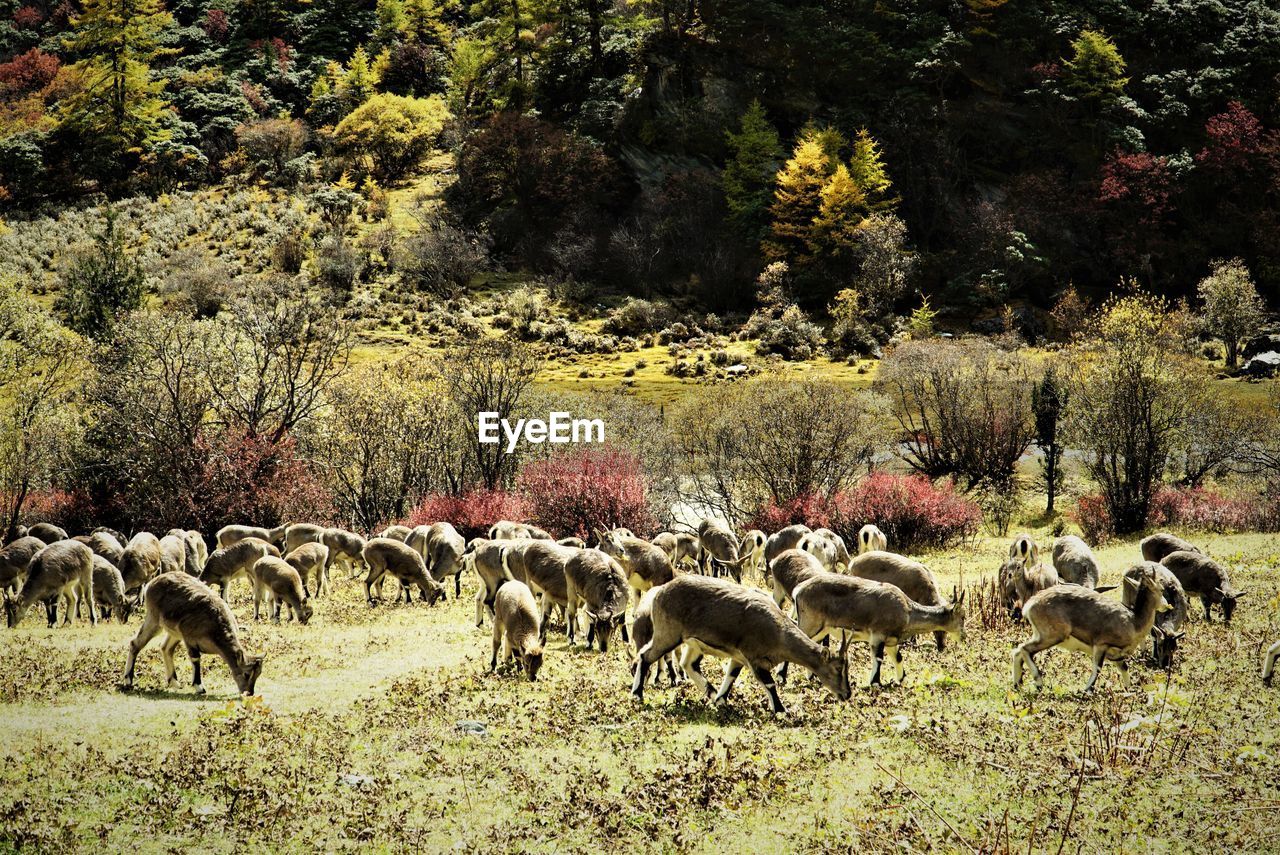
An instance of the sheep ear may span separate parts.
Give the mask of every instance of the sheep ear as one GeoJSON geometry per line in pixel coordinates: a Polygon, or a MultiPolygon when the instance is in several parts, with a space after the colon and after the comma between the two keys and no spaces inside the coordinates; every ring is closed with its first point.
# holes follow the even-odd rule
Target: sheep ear
{"type": "Polygon", "coordinates": [[[1167,636],[1170,640],[1179,640],[1185,636],[1185,631],[1181,631],[1167,636]]]}
{"type": "Polygon", "coordinates": [[[842,661],[847,661],[847,653],[850,637],[848,633],[846,633],[842,641],[838,655],[838,658],[842,661]]]}
{"type": "Polygon", "coordinates": [[[1162,641],[1167,638],[1167,634],[1164,630],[1157,626],[1153,626],[1151,630],[1152,633],[1158,641],[1162,641]]]}
{"type": "Polygon", "coordinates": [[[1246,589],[1243,591],[1236,591],[1233,595],[1236,600],[1238,600],[1243,597],[1248,593],[1246,589]]]}

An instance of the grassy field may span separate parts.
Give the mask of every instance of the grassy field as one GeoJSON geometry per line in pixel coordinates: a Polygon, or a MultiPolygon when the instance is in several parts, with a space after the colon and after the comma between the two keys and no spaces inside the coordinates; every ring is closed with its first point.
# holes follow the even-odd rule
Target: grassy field
{"type": "MultiPolygon", "coordinates": [[[[570,648],[555,629],[539,682],[486,673],[490,630],[474,628],[469,578],[462,599],[438,604],[364,606],[358,582],[344,583],[319,604],[311,626],[255,624],[244,586],[232,598],[248,648],[268,657],[257,698],[240,701],[224,665],[206,660],[207,697],[163,687],[157,647],[140,656],[137,693],[116,692],[126,644],[139,622],[46,630],[37,616],[0,638],[0,849],[166,852],[183,850],[572,851],[1256,851],[1280,849],[1276,788],[1280,781],[1280,690],[1265,690],[1257,679],[1258,653],[1280,633],[1275,617],[1280,543],[1268,536],[1209,538],[1208,550],[1236,568],[1237,585],[1251,590],[1231,628],[1196,619],[1172,675],[1139,667],[1141,687],[1124,687],[1110,667],[1093,698],[1078,694],[1088,673],[1085,656],[1056,651],[1042,657],[1050,687],[1040,696],[1009,691],[1009,651],[1028,631],[981,612],[980,576],[992,577],[1005,543],[992,541],[927,558],[949,586],[963,578],[971,597],[967,640],[940,653],[923,644],[906,651],[906,686],[856,690],[850,702],[838,703],[803,674],[782,688],[788,715],[770,716],[760,687],[744,675],[726,708],[710,709],[686,687],[651,690],[640,708],[628,696],[630,651],[616,641],[607,655],[570,648]],[[460,722],[480,722],[485,734],[470,733],[460,722]]],[[[1105,581],[1114,582],[1137,553],[1131,542],[1100,550],[1105,581]]],[[[855,675],[865,683],[870,654],[862,645],[851,650],[855,675]]]]}

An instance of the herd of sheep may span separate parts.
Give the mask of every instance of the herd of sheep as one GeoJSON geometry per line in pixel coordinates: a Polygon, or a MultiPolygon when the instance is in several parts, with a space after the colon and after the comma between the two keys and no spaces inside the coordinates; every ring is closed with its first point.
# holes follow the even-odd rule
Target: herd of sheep
{"type": "MultiPolygon", "coordinates": [[[[221,656],[242,693],[254,693],[263,658],[245,653],[226,597],[230,583],[243,577],[253,590],[255,620],[266,603],[277,623],[283,614],[305,625],[314,615],[313,596],[323,596],[334,571],[351,578],[363,568],[366,600],[376,606],[388,575],[400,583],[396,596],[411,602],[414,587],[429,606],[445,596],[449,576],[459,597],[463,573],[477,575],[476,624],[493,619],[491,670],[513,661],[533,681],[541,666],[550,618],[559,609],[570,643],[585,628],[587,645],[606,651],[615,628],[635,647],[632,693],[637,698],[665,672],[672,685],[688,679],[707,698],[723,703],[744,666],[762,684],[775,713],[784,711],[775,682],[796,662],[840,700],[850,696],[847,648],[851,641],[867,642],[874,657],[869,684],[880,684],[886,661],[897,683],[905,678],[901,645],[913,637],[932,634],[940,651],[949,636],[964,637],[965,592],[954,589],[946,596],[928,567],[889,550],[885,535],[871,524],[859,531],[856,555],[836,532],[794,524],[770,535],[753,529],[741,537],[720,523],[705,519],[695,532],[664,532],[648,541],[623,528],[596,531],[594,548],[579,538],[558,539],[531,525],[503,520],[469,543],[447,521],[413,528],[392,526],[371,539],[340,529],[300,523],[267,529],[233,524],[218,530],[212,554],[199,531],[173,529],[161,538],[145,531],[128,538],[106,527],[75,537],[47,522],[31,526],[0,550],[0,580],[8,627],[16,627],[35,604],[43,604],[50,627],[81,617],[116,617],[123,624],[140,605],[143,622],[129,646],[122,687],[132,688],[137,655],[160,633],[167,681],[175,683],[174,651],[182,644],[193,666],[193,685],[202,693],[201,654],[221,656]],[[723,680],[715,693],[700,671],[707,655],[728,661],[723,680]],[[741,582],[748,571],[763,577],[767,591],[741,582]]],[[[1087,543],[1074,535],[1057,538],[1047,563],[1031,535],[1016,536],[998,578],[1003,607],[1030,626],[1032,636],[1012,652],[1013,687],[1029,669],[1038,690],[1044,683],[1034,656],[1052,646],[1085,652],[1094,666],[1085,691],[1092,690],[1107,660],[1127,674],[1127,661],[1150,637],[1155,664],[1170,668],[1189,611],[1189,595],[1199,596],[1207,621],[1216,605],[1228,625],[1240,596],[1223,566],[1181,538],[1162,532],[1141,541],[1142,559],[1124,574],[1118,601],[1099,587],[1099,565],[1087,543]]],[[[1280,649],[1279,640],[1263,656],[1262,679],[1269,686],[1280,649]]]]}

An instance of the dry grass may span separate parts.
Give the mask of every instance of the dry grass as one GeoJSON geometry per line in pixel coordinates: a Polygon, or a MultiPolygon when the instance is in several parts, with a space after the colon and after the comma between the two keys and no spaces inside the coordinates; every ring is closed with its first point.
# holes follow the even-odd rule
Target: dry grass
{"type": "MultiPolygon", "coordinates": [[[[1230,629],[1198,620],[1190,626],[1183,657],[1172,675],[1141,669],[1143,687],[1131,690],[1108,668],[1094,697],[1077,694],[1087,675],[1086,658],[1058,651],[1043,657],[1050,688],[1040,696],[1009,691],[1009,650],[1027,631],[1005,621],[970,618],[968,640],[941,653],[922,643],[907,650],[905,687],[857,690],[849,703],[838,703],[801,675],[782,689],[789,715],[770,716],[758,686],[744,676],[726,709],[709,709],[686,688],[651,690],[642,709],[628,698],[629,654],[617,643],[607,656],[569,648],[555,631],[539,683],[486,674],[490,632],[474,629],[470,596],[429,609],[422,604],[364,607],[357,582],[340,586],[307,627],[252,622],[245,589],[234,602],[249,648],[268,654],[258,700],[239,701],[223,664],[207,665],[208,699],[162,687],[157,649],[141,656],[136,694],[115,692],[124,645],[138,624],[46,630],[34,620],[0,636],[0,849],[173,851],[198,845],[211,850],[494,850],[999,851],[1266,850],[1276,846],[1277,696],[1256,679],[1259,651],[1280,632],[1275,619],[1277,544],[1272,537],[1211,538],[1209,549],[1239,568],[1240,584],[1254,592],[1230,629]],[[460,731],[462,721],[483,722],[487,736],[460,731]]],[[[994,575],[1002,542],[927,557],[948,586],[961,577],[975,597],[983,574],[994,575]]],[[[1131,542],[1101,550],[1105,580],[1114,581],[1137,551],[1131,542]]],[[[870,655],[857,646],[852,670],[864,679],[870,655]]]]}

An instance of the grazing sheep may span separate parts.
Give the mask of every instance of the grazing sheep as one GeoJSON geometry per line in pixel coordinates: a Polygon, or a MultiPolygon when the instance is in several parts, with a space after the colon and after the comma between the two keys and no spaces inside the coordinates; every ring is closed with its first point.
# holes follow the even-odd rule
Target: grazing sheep
{"type": "Polygon", "coordinates": [[[781,608],[787,600],[792,598],[794,590],[798,585],[812,577],[827,572],[818,559],[810,553],[799,549],[791,549],[785,551],[773,559],[768,566],[772,585],[772,599],[781,608]]]}
{"type": "MultiPolygon", "coordinates": [[[[651,616],[653,599],[659,589],[655,587],[647,590],[633,609],[633,621],[631,627],[631,640],[637,654],[651,641],[653,633],[652,614],[651,616]]],[[[675,666],[676,653],[674,651],[663,658],[662,662],[668,675],[670,684],[673,688],[679,681],[675,666]]],[[[652,683],[656,686],[661,674],[661,669],[653,671],[652,683]]],[[[633,669],[638,667],[638,656],[632,663],[633,669]]],[[[703,692],[705,696],[705,679],[703,692]]]]}
{"type": "Polygon", "coordinates": [[[781,554],[790,549],[798,548],[801,539],[812,531],[808,526],[801,524],[796,524],[784,528],[769,536],[766,541],[764,557],[766,568],[781,554]]]}
{"type": "Polygon", "coordinates": [[[257,561],[265,557],[280,557],[279,550],[272,544],[262,539],[250,537],[236,541],[229,546],[217,550],[210,556],[199,578],[203,582],[211,587],[218,587],[224,601],[227,600],[230,582],[237,578],[243,577],[248,578],[249,572],[257,561]]]}
{"type": "MultiPolygon", "coordinates": [[[[104,618],[115,616],[120,623],[127,623],[132,611],[132,602],[126,597],[123,578],[118,569],[105,558],[96,554],[92,557],[92,566],[94,601],[102,612],[104,618]]],[[[79,603],[77,603],[77,617],[79,614],[79,603]]]]}
{"type": "Polygon", "coordinates": [[[1061,581],[1093,589],[1097,589],[1100,573],[1098,562],[1089,546],[1079,537],[1072,535],[1066,535],[1055,540],[1052,550],[1052,563],[1061,581]]]}
{"type": "Polygon", "coordinates": [[[657,588],[650,608],[654,638],[640,651],[631,693],[641,702],[649,668],[687,641],[696,641],[703,651],[732,660],[713,703],[724,703],[742,667],[748,667],[767,691],[773,713],[785,713],[772,673],[783,662],[794,662],[811,671],[826,688],[842,701],[850,697],[846,651],[843,646],[838,655],[831,656],[806,636],[764,593],[716,578],[688,575],[657,588]]]}
{"type": "Polygon", "coordinates": [[[859,554],[875,551],[887,552],[888,543],[887,538],[883,531],[873,524],[866,524],[859,529],[858,538],[859,554]]]}
{"type": "Polygon", "coordinates": [[[1185,540],[1167,532],[1161,532],[1146,537],[1139,544],[1144,561],[1160,562],[1168,555],[1175,552],[1189,552],[1203,555],[1202,550],[1185,540]]]}
{"type": "MultiPolygon", "coordinates": [[[[943,606],[946,602],[934,574],[923,564],[897,554],[878,550],[862,553],[851,560],[847,569],[849,575],[869,580],[893,585],[901,590],[909,599],[923,606],[943,606]]],[[[941,629],[934,633],[935,647],[940,651],[945,649],[947,633],[941,629]]]]}
{"type": "Polygon", "coordinates": [[[834,548],[834,557],[833,570],[838,570],[848,566],[850,555],[843,537],[828,528],[820,528],[815,530],[810,534],[815,537],[820,537],[831,543],[834,548]]]}
{"type": "Polygon", "coordinates": [[[623,642],[628,640],[625,625],[625,615],[628,599],[628,584],[626,574],[618,562],[600,550],[586,549],[577,551],[565,564],[567,614],[566,619],[569,642],[574,642],[578,607],[583,606],[588,622],[587,648],[591,646],[594,637],[602,653],[607,652],[609,638],[614,628],[621,627],[623,642]]]}
{"type": "Polygon", "coordinates": [[[322,543],[327,529],[323,526],[312,524],[292,524],[287,527],[284,536],[284,546],[282,550],[282,554],[288,554],[293,552],[301,546],[308,543],[322,543]]]}
{"type": "Polygon", "coordinates": [[[1020,618],[1026,602],[1037,593],[1054,587],[1060,584],[1060,580],[1055,569],[1051,566],[1038,562],[1027,564],[1017,557],[1010,557],[1001,570],[1001,578],[1007,578],[1014,590],[1015,596],[1012,613],[1016,620],[1020,618]]]}
{"type": "Polygon", "coordinates": [[[68,533],[60,527],[49,523],[41,522],[31,525],[27,532],[27,536],[35,537],[41,540],[47,545],[57,542],[69,539],[68,533]]]}
{"type": "Polygon", "coordinates": [[[249,538],[256,538],[269,543],[278,548],[283,545],[283,540],[289,525],[282,525],[271,529],[241,525],[229,525],[220,529],[216,535],[216,541],[219,548],[224,549],[241,540],[249,538]]]}
{"type": "Polygon", "coordinates": [[[1262,680],[1264,684],[1269,687],[1272,683],[1274,668],[1277,657],[1280,657],[1280,640],[1271,645],[1265,653],[1263,659],[1262,680]]]}
{"type": "Polygon", "coordinates": [[[493,540],[517,540],[522,539],[549,540],[555,540],[549,533],[535,526],[506,520],[502,520],[492,525],[488,532],[488,539],[493,540]]]}
{"type": "Polygon", "coordinates": [[[466,546],[465,540],[452,524],[445,522],[436,522],[428,529],[424,546],[424,560],[429,573],[435,581],[443,584],[446,579],[452,576],[455,583],[455,597],[460,597],[463,557],[466,546]]]}
{"type": "Polygon", "coordinates": [[[574,536],[557,539],[556,542],[558,544],[564,546],[582,549],[587,547],[586,541],[582,538],[574,536]]]}
{"type": "Polygon", "coordinates": [[[0,551],[0,591],[15,591],[19,589],[26,577],[29,566],[32,560],[46,545],[41,539],[29,536],[25,536],[13,541],[0,551]]]}
{"type": "Polygon", "coordinates": [[[810,638],[817,639],[839,630],[844,632],[846,645],[849,640],[866,641],[872,649],[873,664],[869,685],[879,685],[886,651],[893,658],[898,684],[906,678],[899,644],[903,641],[926,632],[939,632],[963,638],[965,617],[964,594],[953,591],[951,601],[938,605],[923,605],[913,600],[894,585],[852,576],[828,573],[815,576],[797,586],[794,592],[799,628],[810,638]]]}
{"type": "Polygon", "coordinates": [[[1158,612],[1151,631],[1153,660],[1159,668],[1170,670],[1179,641],[1184,635],[1182,628],[1189,614],[1189,602],[1180,581],[1166,566],[1157,563],[1145,562],[1134,566],[1126,572],[1125,579],[1130,581],[1122,588],[1122,603],[1131,609],[1135,607],[1136,595],[1144,568],[1151,568],[1161,586],[1162,595],[1171,608],[1158,612]]]}
{"type": "Polygon", "coordinates": [[[132,597],[141,591],[142,586],[161,571],[162,557],[159,538],[148,532],[140,532],[130,539],[126,546],[118,566],[124,579],[127,594],[132,597]]]}
{"type": "Polygon", "coordinates": [[[160,559],[160,573],[177,572],[186,572],[186,566],[188,546],[184,532],[182,537],[169,534],[159,539],[160,559]]]}
{"type": "Polygon", "coordinates": [[[699,549],[702,560],[702,572],[707,575],[719,575],[726,570],[737,582],[741,581],[742,566],[749,557],[740,555],[738,538],[722,523],[709,519],[703,519],[697,530],[699,549]]]}
{"type": "Polygon", "coordinates": [[[653,587],[670,581],[674,576],[674,571],[665,553],[650,542],[633,536],[629,537],[621,535],[615,530],[610,532],[599,531],[597,548],[618,562],[626,574],[627,580],[637,603],[643,593],[653,587]]]}
{"type": "Polygon", "coordinates": [[[1059,585],[1040,592],[1024,603],[1023,614],[1033,629],[1033,637],[1018,647],[1012,655],[1013,689],[1020,687],[1024,665],[1030,669],[1037,691],[1043,687],[1043,674],[1032,659],[1036,653],[1057,646],[1090,654],[1093,662],[1093,672],[1083,691],[1092,692],[1105,661],[1115,661],[1124,676],[1129,672],[1126,660],[1150,634],[1157,612],[1171,608],[1164,600],[1159,579],[1151,566],[1141,566],[1135,575],[1126,575],[1123,585],[1133,589],[1133,608],[1105,598],[1096,591],[1073,585],[1059,585]]]}
{"type": "Polygon", "coordinates": [[[306,541],[285,556],[285,560],[299,575],[304,592],[310,598],[310,589],[307,583],[310,576],[315,575],[316,597],[326,591],[326,580],[324,570],[329,560],[329,550],[323,543],[306,541]]]}
{"type": "Polygon", "coordinates": [[[670,564],[674,567],[678,567],[686,563],[692,566],[696,567],[698,563],[698,544],[697,539],[694,535],[687,533],[681,533],[661,532],[650,541],[666,553],[670,564]]]}
{"type": "Polygon", "coordinates": [[[254,619],[260,619],[260,604],[266,598],[274,604],[272,617],[275,623],[279,623],[282,603],[288,606],[291,618],[295,618],[303,625],[307,624],[313,613],[313,609],[299,573],[290,563],[278,557],[268,556],[257,561],[250,572],[254,590],[254,619]]]}
{"type": "Polygon", "coordinates": [[[813,556],[827,572],[836,572],[838,568],[837,563],[837,557],[838,553],[836,543],[822,536],[815,532],[811,532],[803,537],[800,541],[797,548],[813,556]]]}
{"type": "Polygon", "coordinates": [[[543,660],[543,643],[541,635],[538,607],[531,590],[522,582],[510,580],[504,582],[497,591],[494,601],[495,615],[492,645],[491,671],[497,671],[501,646],[501,660],[504,664],[515,658],[531,681],[535,681],[543,660]]]}
{"type": "Polygon", "coordinates": [[[397,524],[389,526],[377,535],[378,537],[391,539],[404,542],[412,531],[411,527],[397,524]]]}
{"type": "Polygon", "coordinates": [[[130,644],[121,689],[132,690],[137,656],[160,631],[168,633],[161,647],[165,665],[167,685],[172,686],[177,682],[173,654],[179,644],[185,644],[193,669],[193,684],[198,695],[205,692],[201,679],[201,653],[218,654],[226,662],[241,694],[253,694],[262,669],[262,657],[246,657],[239,641],[235,619],[227,605],[206,585],[186,574],[163,574],[148,584],[144,593],[145,613],[143,624],[130,644]]]}
{"type": "Polygon", "coordinates": [[[475,572],[480,582],[476,595],[476,627],[482,626],[484,613],[486,609],[493,615],[494,598],[502,582],[512,578],[511,570],[504,566],[504,550],[515,547],[507,541],[497,541],[484,538],[476,538],[469,542],[464,552],[463,563],[475,572]]]}
{"type": "Polygon", "coordinates": [[[322,536],[322,542],[329,551],[328,565],[325,569],[327,578],[330,569],[336,563],[340,563],[349,576],[356,562],[363,562],[362,554],[367,541],[362,536],[339,528],[327,528],[322,536]]]}
{"type": "Polygon", "coordinates": [[[764,554],[767,537],[760,529],[753,529],[747,531],[742,537],[740,549],[747,557],[745,564],[747,568],[763,575],[765,563],[764,554]]]}
{"type": "Polygon", "coordinates": [[[381,585],[388,573],[400,581],[406,602],[411,602],[411,585],[419,588],[421,600],[433,605],[444,593],[443,588],[430,577],[426,570],[426,565],[420,555],[401,541],[385,537],[377,537],[367,542],[362,554],[370,570],[364,582],[367,602],[371,606],[375,605],[373,589],[376,584],[381,599],[381,585]]]}
{"type": "Polygon", "coordinates": [[[55,626],[57,602],[64,603],[64,624],[70,624],[78,596],[88,600],[90,623],[96,625],[98,616],[93,591],[93,552],[83,543],[68,539],[51,544],[38,552],[31,561],[26,578],[20,592],[14,597],[5,594],[4,602],[8,627],[13,628],[20,623],[28,609],[37,602],[45,602],[49,627],[55,626]]]}
{"type": "Polygon", "coordinates": [[[186,539],[193,551],[188,553],[188,560],[187,573],[197,575],[202,571],[209,554],[206,542],[202,533],[197,530],[192,529],[186,531],[186,539]],[[190,561],[194,553],[194,564],[190,561]]]}
{"type": "Polygon", "coordinates": [[[203,538],[199,536],[198,532],[175,528],[170,530],[161,540],[162,548],[162,564],[165,538],[174,538],[181,543],[183,552],[182,570],[193,576],[198,576],[203,566],[199,547],[203,545],[203,538]]]}
{"type": "Polygon", "coordinates": [[[1211,621],[1211,605],[1221,604],[1224,622],[1229,625],[1238,601],[1247,592],[1234,590],[1225,567],[1202,553],[1186,551],[1176,551],[1164,556],[1159,562],[1169,569],[1178,579],[1186,593],[1198,595],[1204,609],[1206,621],[1211,621]]]}
{"type": "Polygon", "coordinates": [[[506,575],[525,582],[541,601],[541,630],[544,640],[547,634],[551,606],[559,605],[568,613],[568,586],[565,574],[566,563],[583,550],[557,545],[553,541],[533,540],[527,543],[518,543],[517,548],[508,548],[503,551],[502,560],[506,575]]]}
{"type": "Polygon", "coordinates": [[[118,566],[122,560],[124,552],[124,544],[110,533],[105,531],[99,531],[91,534],[85,542],[94,553],[105,559],[113,565],[118,566]]]}
{"type": "Polygon", "coordinates": [[[115,529],[105,526],[99,526],[94,528],[90,534],[106,533],[112,536],[116,541],[122,545],[127,543],[129,538],[119,531],[115,529]]]}

